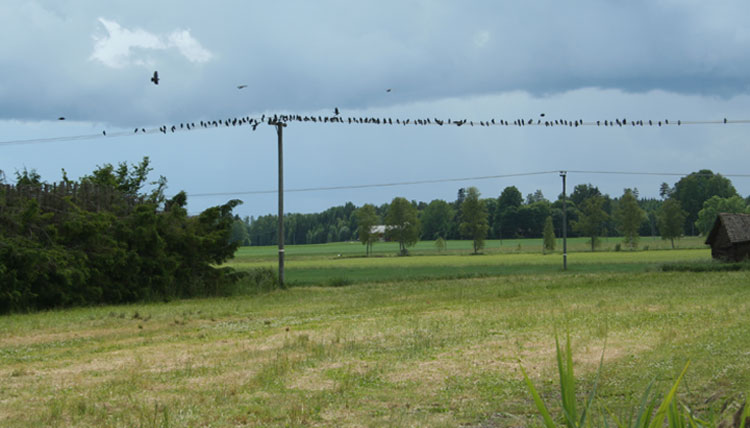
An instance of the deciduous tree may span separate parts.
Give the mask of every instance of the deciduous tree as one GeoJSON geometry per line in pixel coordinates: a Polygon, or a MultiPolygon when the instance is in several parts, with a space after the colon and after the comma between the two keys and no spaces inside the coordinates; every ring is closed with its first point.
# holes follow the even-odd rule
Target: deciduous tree
{"type": "Polygon", "coordinates": [[[626,188],[623,195],[620,199],[615,210],[614,216],[617,224],[618,231],[623,234],[625,245],[633,249],[637,248],[639,237],[639,230],[646,217],[645,211],[640,208],[636,197],[633,190],[626,188]]]}
{"type": "Polygon", "coordinates": [[[521,192],[514,186],[507,186],[499,196],[496,213],[496,217],[494,222],[495,234],[501,238],[511,238],[515,237],[519,228],[519,224],[518,211],[523,203],[523,198],[521,192]]]}
{"type": "Polygon", "coordinates": [[[741,213],[746,211],[746,205],[744,199],[739,196],[734,196],[727,198],[722,198],[718,196],[713,196],[704,202],[703,207],[699,212],[695,225],[699,232],[703,235],[708,235],[715,222],[716,218],[719,213],[741,213]]]}
{"type": "Polygon", "coordinates": [[[374,205],[370,204],[365,204],[354,212],[357,219],[358,227],[358,236],[361,243],[366,246],[366,256],[371,253],[373,243],[377,238],[377,234],[373,233],[372,229],[379,221],[374,205]]]}
{"type": "Polygon", "coordinates": [[[593,253],[598,242],[598,237],[600,237],[605,228],[605,224],[610,216],[604,211],[603,207],[605,200],[602,196],[597,195],[588,198],[582,203],[578,221],[572,222],[572,228],[581,235],[590,237],[591,241],[591,248],[593,253]]]}
{"type": "Polygon", "coordinates": [[[680,201],[682,208],[687,212],[686,223],[686,230],[694,234],[695,224],[698,218],[698,213],[703,207],[703,203],[713,196],[723,198],[727,198],[738,195],[730,180],[718,174],[714,174],[711,170],[701,170],[682,178],[675,184],[672,196],[680,201]]]}
{"type": "Polygon", "coordinates": [[[414,245],[418,241],[420,228],[417,209],[407,199],[400,197],[395,197],[392,201],[388,209],[385,220],[386,226],[386,236],[390,239],[399,242],[399,255],[407,255],[407,247],[414,245]]]}
{"type": "Polygon", "coordinates": [[[672,248],[674,249],[674,240],[675,238],[679,239],[684,233],[684,224],[687,213],[682,209],[679,201],[674,198],[669,198],[663,204],[657,215],[658,226],[661,238],[665,240],[670,239],[672,248]]]}
{"type": "Polygon", "coordinates": [[[480,198],[480,193],[476,187],[469,187],[465,198],[461,206],[461,217],[460,230],[463,236],[473,240],[473,244],[474,254],[477,254],[479,250],[483,248],[489,226],[487,218],[488,217],[486,205],[480,198]]]}
{"type": "Polygon", "coordinates": [[[431,240],[440,237],[447,239],[452,226],[451,223],[455,215],[453,207],[445,201],[437,199],[430,202],[421,213],[421,217],[422,233],[423,239],[431,240]]]}

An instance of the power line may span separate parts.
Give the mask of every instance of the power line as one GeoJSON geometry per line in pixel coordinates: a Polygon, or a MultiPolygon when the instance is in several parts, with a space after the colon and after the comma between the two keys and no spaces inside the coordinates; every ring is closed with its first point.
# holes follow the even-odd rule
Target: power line
{"type": "Polygon", "coordinates": [[[666,176],[685,176],[689,175],[698,176],[709,176],[720,175],[726,177],[735,177],[746,178],[750,177],[750,174],[718,174],[688,173],[666,172],[638,172],[616,171],[600,171],[578,170],[565,170],[569,173],[594,174],[621,175],[643,175],[666,176]]]}
{"type": "Polygon", "coordinates": [[[532,118],[502,119],[492,118],[484,120],[424,118],[402,118],[363,116],[354,117],[287,114],[276,114],[272,116],[263,114],[259,117],[246,116],[194,122],[184,122],[152,128],[138,127],[134,128],[134,132],[122,131],[107,133],[105,129],[99,134],[92,134],[0,141],[0,145],[20,145],[70,141],[87,140],[161,133],[163,134],[208,129],[248,126],[255,130],[259,124],[266,123],[270,125],[278,123],[302,122],[313,124],[334,125],[338,124],[345,125],[427,126],[486,127],[560,127],[570,128],[587,127],[660,127],[690,125],[713,125],[746,124],[750,123],[750,119],[690,120],[645,120],[641,119],[635,120],[624,118],[585,121],[581,119],[570,119],[532,118]]]}
{"type": "MultiPolygon", "coordinates": [[[[368,188],[379,188],[409,185],[430,184],[434,183],[453,182],[481,180],[503,178],[522,176],[539,175],[555,173],[559,171],[544,171],[540,172],[533,172],[475,177],[422,180],[398,182],[374,184],[348,185],[289,189],[283,190],[287,193],[294,192],[307,192],[337,190],[361,189],[368,188]]],[[[267,190],[228,192],[204,193],[190,194],[186,196],[193,197],[220,196],[232,196],[277,193],[276,189],[272,190],[267,190]]]]}
{"type": "MultiPolygon", "coordinates": [[[[454,182],[471,181],[506,178],[537,175],[558,174],[562,171],[575,174],[632,175],[665,176],[712,176],[719,175],[727,177],[750,178],[750,174],[715,174],[664,172],[613,171],[566,170],[556,170],[552,171],[543,171],[471,177],[422,180],[395,182],[388,183],[330,186],[314,187],[290,189],[285,189],[285,193],[294,192],[306,192],[374,188],[379,188],[414,185],[454,182]]],[[[266,194],[273,194],[277,193],[277,189],[271,190],[263,190],[228,192],[198,193],[186,195],[190,197],[234,196],[266,194]]]]}

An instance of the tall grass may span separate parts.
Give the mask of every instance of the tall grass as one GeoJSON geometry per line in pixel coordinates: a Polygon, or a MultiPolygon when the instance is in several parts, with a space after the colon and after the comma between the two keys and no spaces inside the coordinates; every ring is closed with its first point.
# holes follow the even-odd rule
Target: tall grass
{"type": "MultiPolygon", "coordinates": [[[[731,425],[719,420],[706,421],[698,418],[690,408],[679,403],[677,396],[677,390],[690,365],[688,361],[669,391],[657,407],[657,396],[651,394],[653,380],[648,386],[636,411],[631,412],[631,417],[625,420],[608,411],[603,412],[597,422],[592,422],[590,415],[602,369],[604,354],[603,350],[594,383],[583,406],[579,419],[576,392],[576,380],[573,370],[572,353],[569,334],[567,334],[565,349],[561,349],[557,336],[555,340],[561,402],[560,409],[561,415],[556,419],[569,428],[598,427],[610,427],[610,422],[619,428],[656,428],[666,426],[670,428],[726,427],[743,428],[750,423],[750,408],[745,401],[734,415],[731,425]]],[[[556,428],[558,424],[545,403],[522,365],[520,367],[525,383],[546,428],[556,428]]]]}

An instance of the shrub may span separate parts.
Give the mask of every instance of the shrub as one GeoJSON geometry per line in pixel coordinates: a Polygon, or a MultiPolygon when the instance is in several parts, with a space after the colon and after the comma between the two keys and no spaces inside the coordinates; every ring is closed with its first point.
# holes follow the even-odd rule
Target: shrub
{"type": "Polygon", "coordinates": [[[111,166],[102,167],[78,186],[73,186],[67,181],[54,186],[35,187],[33,191],[5,186],[0,194],[0,313],[82,305],[127,303],[142,300],[156,300],[221,294],[240,277],[232,269],[215,267],[234,255],[237,245],[229,243],[230,228],[233,222],[232,209],[241,202],[234,200],[220,206],[209,208],[197,216],[189,217],[185,208],[187,198],[183,192],[166,201],[160,194],[140,195],[136,193],[148,170],[148,162],[145,158],[132,174],[123,163],[115,176],[111,166]]]}

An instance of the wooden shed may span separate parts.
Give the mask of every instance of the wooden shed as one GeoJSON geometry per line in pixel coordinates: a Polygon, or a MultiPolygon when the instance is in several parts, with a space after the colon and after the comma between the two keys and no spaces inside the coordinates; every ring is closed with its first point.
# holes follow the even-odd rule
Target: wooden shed
{"type": "Polygon", "coordinates": [[[708,235],[705,243],[711,246],[713,258],[728,261],[741,261],[750,257],[750,214],[719,213],[713,227],[708,235]]]}

